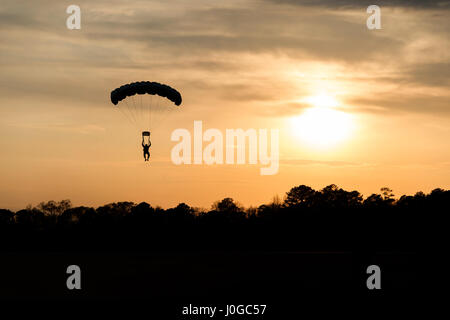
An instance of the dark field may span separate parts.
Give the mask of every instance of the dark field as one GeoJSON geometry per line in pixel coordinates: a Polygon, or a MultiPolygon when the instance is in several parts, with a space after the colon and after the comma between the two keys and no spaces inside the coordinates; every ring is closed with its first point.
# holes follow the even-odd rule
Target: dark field
{"type": "Polygon", "coordinates": [[[192,302],[239,304],[247,303],[272,305],[276,302],[283,307],[297,305],[306,298],[320,301],[325,296],[346,299],[349,303],[360,296],[398,296],[414,295],[419,286],[417,279],[419,270],[417,252],[428,247],[421,235],[435,226],[442,213],[448,211],[450,191],[437,189],[427,195],[419,193],[394,199],[388,188],[382,195],[372,195],[365,199],[356,191],[349,192],[332,185],[319,191],[303,186],[294,187],[287,194],[283,203],[277,202],[253,208],[242,208],[229,197],[214,204],[210,211],[202,211],[182,203],[171,209],[154,208],[146,203],[118,202],[96,208],[84,207],[71,207],[70,201],[48,202],[16,212],[0,209],[0,299],[21,300],[97,301],[141,301],[156,307],[172,304],[171,310],[180,310],[172,305],[192,302]],[[68,290],[66,283],[68,276],[67,269],[72,264],[81,268],[81,290],[68,290]],[[380,268],[381,290],[369,290],[366,281],[370,276],[366,269],[373,264],[380,268]]]}
{"type": "MultiPolygon", "coordinates": [[[[198,298],[202,300],[252,298],[263,300],[267,302],[282,298],[293,299],[309,293],[346,294],[352,295],[365,287],[365,270],[359,258],[349,252],[171,252],[167,253],[121,252],[64,253],[50,252],[23,253],[1,253],[0,272],[2,276],[0,290],[0,297],[10,299],[24,298],[37,299],[125,299],[129,298],[150,299],[158,299],[173,298],[179,300],[198,298]],[[66,287],[66,267],[72,264],[79,265],[82,271],[82,290],[69,291],[66,287]]],[[[414,253],[380,253],[370,257],[382,268],[382,286],[384,292],[395,293],[414,290],[416,274],[414,253]]]]}

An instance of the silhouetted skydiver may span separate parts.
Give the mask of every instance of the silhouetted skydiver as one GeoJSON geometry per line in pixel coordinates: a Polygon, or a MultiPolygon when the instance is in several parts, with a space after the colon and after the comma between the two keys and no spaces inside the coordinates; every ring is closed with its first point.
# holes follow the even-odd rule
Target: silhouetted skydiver
{"type": "Polygon", "coordinates": [[[151,143],[150,138],[148,144],[145,144],[144,142],[144,138],[143,136],[142,143],[144,159],[145,161],[149,161],[150,154],[149,149],[151,145],[151,143]]]}

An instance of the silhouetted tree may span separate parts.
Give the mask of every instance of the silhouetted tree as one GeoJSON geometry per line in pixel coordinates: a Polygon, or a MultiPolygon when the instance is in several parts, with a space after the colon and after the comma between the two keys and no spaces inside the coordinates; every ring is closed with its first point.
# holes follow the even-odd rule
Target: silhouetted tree
{"type": "Polygon", "coordinates": [[[0,226],[4,226],[12,224],[14,221],[14,214],[12,211],[5,209],[0,209],[0,226]]]}
{"type": "Polygon", "coordinates": [[[370,196],[365,199],[363,203],[365,207],[369,208],[373,208],[380,207],[384,206],[384,201],[381,195],[379,194],[371,194],[370,196]]]}
{"type": "Polygon", "coordinates": [[[323,206],[334,208],[355,208],[359,206],[362,202],[362,197],[360,193],[356,191],[349,192],[337,187],[337,186],[333,184],[321,189],[318,202],[323,206]]]}
{"type": "Polygon", "coordinates": [[[382,192],[383,199],[387,204],[391,204],[395,202],[393,191],[389,188],[388,187],[384,187],[379,190],[382,192]]]}
{"type": "Polygon", "coordinates": [[[24,209],[17,212],[16,211],[15,217],[15,221],[19,226],[40,228],[43,224],[45,217],[44,213],[35,208],[31,208],[33,209],[24,209]]]}
{"type": "Polygon", "coordinates": [[[184,203],[180,203],[174,208],[168,209],[167,212],[170,216],[171,221],[175,223],[182,223],[180,224],[186,223],[193,220],[196,214],[194,209],[184,203]]]}
{"type": "Polygon", "coordinates": [[[71,201],[69,200],[62,200],[58,202],[52,200],[47,202],[42,202],[35,208],[37,209],[43,213],[47,215],[59,215],[71,207],[71,201]]]}
{"type": "Polygon", "coordinates": [[[215,202],[212,206],[212,209],[220,213],[236,213],[242,210],[241,209],[241,208],[236,204],[232,198],[224,198],[223,200],[215,202]]]}
{"type": "Polygon", "coordinates": [[[80,206],[82,207],[78,207],[70,208],[66,210],[59,216],[58,221],[61,225],[68,226],[75,224],[78,224],[84,219],[82,218],[88,215],[95,215],[95,210],[92,208],[86,207],[80,206]]]}
{"type": "Polygon", "coordinates": [[[289,207],[305,206],[307,207],[312,205],[314,201],[314,199],[316,195],[316,191],[310,187],[308,186],[303,185],[299,185],[299,186],[293,188],[286,194],[286,198],[284,202],[284,206],[289,207]]]}
{"type": "Polygon", "coordinates": [[[418,244],[416,238],[425,229],[431,229],[439,218],[444,217],[450,206],[450,190],[435,189],[428,194],[419,191],[413,196],[403,195],[396,201],[390,188],[382,188],[380,194],[373,194],[364,199],[358,191],[347,191],[333,184],[318,191],[304,185],[295,186],[287,192],[283,203],[276,197],[271,203],[245,209],[230,197],[214,202],[210,210],[195,208],[183,203],[169,209],[154,207],[147,203],[119,202],[107,204],[96,209],[87,207],[71,207],[70,200],[41,202],[37,207],[30,206],[15,213],[9,210],[0,209],[1,247],[6,248],[16,247],[27,248],[57,248],[90,249],[99,248],[161,250],[172,248],[177,250],[190,248],[231,249],[258,248],[292,250],[355,250],[359,253],[396,247],[415,249],[418,244]]]}
{"type": "Polygon", "coordinates": [[[208,212],[208,214],[202,216],[209,221],[216,223],[222,223],[226,222],[228,223],[232,222],[236,223],[242,221],[245,217],[244,209],[236,203],[234,201],[232,198],[225,198],[220,201],[216,201],[212,206],[212,211],[208,212]]]}

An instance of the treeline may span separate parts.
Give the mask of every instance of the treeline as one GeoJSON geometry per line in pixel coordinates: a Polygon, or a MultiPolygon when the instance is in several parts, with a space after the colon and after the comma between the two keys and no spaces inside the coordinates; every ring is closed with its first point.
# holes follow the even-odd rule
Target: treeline
{"type": "Polygon", "coordinates": [[[358,191],[346,191],[333,184],[317,191],[303,184],[288,191],[283,200],[275,199],[271,203],[246,209],[230,198],[215,202],[209,210],[194,208],[184,203],[169,209],[154,207],[147,203],[117,202],[95,208],[82,206],[72,207],[70,200],[43,202],[36,206],[14,212],[0,208],[0,230],[1,250],[202,250],[328,250],[332,251],[403,250],[416,250],[421,242],[420,237],[426,227],[436,216],[449,211],[450,190],[435,189],[429,195],[419,192],[412,196],[402,196],[397,199],[389,188],[382,188],[380,194],[373,194],[364,199],[358,191]]]}

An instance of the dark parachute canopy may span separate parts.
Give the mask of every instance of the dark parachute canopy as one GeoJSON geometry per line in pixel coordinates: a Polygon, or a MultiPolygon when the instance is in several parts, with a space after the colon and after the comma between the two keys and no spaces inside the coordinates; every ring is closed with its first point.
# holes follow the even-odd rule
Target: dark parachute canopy
{"type": "Polygon", "coordinates": [[[164,97],[168,99],[178,106],[181,104],[182,100],[181,94],[175,89],[167,85],[156,82],[141,81],[124,85],[118,88],[114,89],[111,93],[111,101],[115,106],[119,102],[127,97],[132,96],[138,94],[143,94],[158,95],[164,97]]]}

